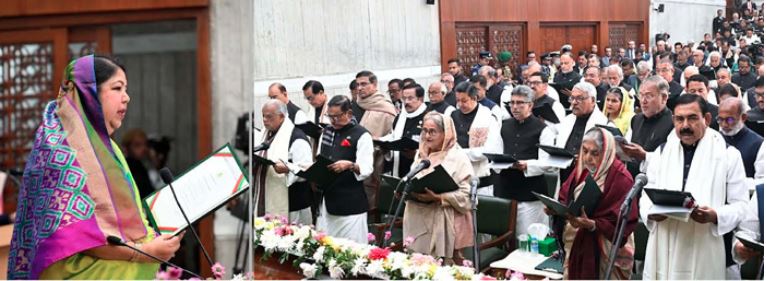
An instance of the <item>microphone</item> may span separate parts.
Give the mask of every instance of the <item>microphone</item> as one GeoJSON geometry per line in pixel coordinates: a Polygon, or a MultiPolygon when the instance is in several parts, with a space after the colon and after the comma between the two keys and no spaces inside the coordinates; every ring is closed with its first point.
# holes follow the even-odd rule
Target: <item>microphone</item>
{"type": "Polygon", "coordinates": [[[270,143],[266,142],[263,143],[255,147],[252,152],[254,153],[257,152],[264,150],[266,150],[270,148],[270,143]]]}
{"type": "Polygon", "coordinates": [[[174,199],[182,215],[195,238],[199,244],[210,266],[214,264],[207,251],[201,241],[194,227],[189,220],[178,199],[175,191],[172,185],[174,178],[169,168],[165,167],[160,170],[160,175],[164,183],[168,185],[172,193],[174,199]]]}
{"type": "Polygon", "coordinates": [[[136,247],[130,245],[126,243],[119,237],[111,235],[107,237],[107,243],[117,246],[123,246],[131,249],[141,254],[159,262],[170,266],[178,268],[189,274],[201,279],[203,278],[199,275],[194,273],[184,268],[172,263],[168,261],[163,260],[140,249],[136,247]]]}
{"type": "Polygon", "coordinates": [[[644,186],[648,183],[648,179],[646,175],[643,173],[641,173],[636,176],[635,181],[633,186],[627,195],[623,203],[622,208],[622,209],[626,209],[631,203],[634,198],[641,192],[644,186]]]}
{"type": "Polygon", "coordinates": [[[401,182],[406,182],[412,178],[415,175],[421,171],[427,169],[431,164],[429,160],[428,159],[424,159],[404,177],[402,178],[401,182]]]}

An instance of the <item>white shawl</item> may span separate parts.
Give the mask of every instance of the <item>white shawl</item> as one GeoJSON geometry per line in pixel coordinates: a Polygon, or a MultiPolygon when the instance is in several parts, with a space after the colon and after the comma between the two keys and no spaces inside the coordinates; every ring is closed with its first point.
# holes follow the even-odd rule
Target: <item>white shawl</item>
{"type": "MultiPolygon", "coordinates": [[[[570,114],[564,118],[560,123],[555,126],[555,131],[559,134],[557,134],[555,143],[557,147],[561,147],[563,148],[566,144],[573,129],[577,118],[574,114],[570,114]]],[[[597,106],[594,106],[594,110],[587,120],[586,125],[584,131],[586,132],[590,129],[594,127],[598,124],[603,125],[607,125],[609,121],[598,108],[597,106]]]]}
{"type": "MultiPolygon", "coordinates": [[[[265,199],[265,211],[270,214],[281,215],[287,217],[289,212],[289,194],[288,192],[289,180],[286,174],[280,174],[276,173],[272,166],[267,168],[265,183],[265,194],[261,197],[261,201],[265,199]]],[[[290,120],[285,118],[282,124],[270,144],[270,146],[266,153],[268,159],[274,162],[288,162],[290,141],[294,126],[290,120]]],[[[268,134],[264,133],[261,138],[260,143],[263,143],[266,139],[268,134]]],[[[257,179],[256,185],[260,183],[260,179],[257,179]]]]}
{"type": "MultiPolygon", "coordinates": [[[[697,145],[690,167],[685,190],[691,193],[699,206],[707,206],[717,211],[718,224],[700,224],[691,219],[687,222],[671,219],[658,222],[648,219],[646,213],[653,205],[645,193],[640,202],[642,218],[650,232],[647,247],[643,278],[648,280],[655,279],[726,279],[725,253],[722,235],[732,230],[743,216],[747,197],[747,188],[744,182],[744,171],[739,154],[735,149],[727,148],[724,138],[717,131],[707,128],[704,136],[697,145]]],[[[658,148],[649,159],[648,176],[649,182],[646,187],[681,191],[683,183],[684,154],[682,145],[676,133],[671,133],[664,148],[658,148]]]]}

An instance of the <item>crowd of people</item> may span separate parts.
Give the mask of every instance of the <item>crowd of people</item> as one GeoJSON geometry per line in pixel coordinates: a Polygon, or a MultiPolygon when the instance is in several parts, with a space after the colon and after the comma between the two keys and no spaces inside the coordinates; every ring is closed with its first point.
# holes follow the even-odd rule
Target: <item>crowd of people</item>
{"type": "MultiPolygon", "coordinates": [[[[268,88],[270,100],[261,107],[265,129],[255,144],[270,143],[271,147],[255,155],[283,161],[272,166],[257,166],[256,183],[264,196],[258,213],[278,213],[300,223],[314,223],[329,234],[366,243],[369,211],[387,207],[376,204],[382,174],[402,178],[426,158],[432,166],[415,174],[419,178],[442,166],[459,188],[453,191],[437,194],[430,189],[408,196],[403,218],[403,236],[415,238],[409,249],[460,263],[463,249],[475,245],[470,198],[472,179],[478,194],[517,201],[515,233],[525,233],[532,223],[552,224],[555,237],[563,242],[565,278],[598,280],[610,265],[607,254],[612,247],[620,247],[611,278],[624,279],[631,277],[635,244],[632,233],[640,222],[649,230],[642,276],[649,279],[739,278],[738,265],[758,254],[731,237],[736,231],[762,240],[760,230],[752,224],[758,220],[758,197],[750,194],[763,188],[763,57],[756,48],[763,38],[751,39],[751,31],[730,45],[728,31],[716,32],[715,41],[708,33],[700,43],[668,45],[668,35],[662,35],[651,48],[631,41],[628,45],[577,51],[567,44],[559,50],[543,53],[539,62],[535,52],[528,52],[526,64],[510,67],[510,53],[479,53],[479,63],[466,72],[458,59],[451,59],[440,79],[422,87],[412,78],[388,80],[387,93],[380,91],[376,74],[361,70],[349,84],[349,95],[327,96],[321,81],[307,81],[301,90],[310,107],[305,112],[289,100],[286,87],[276,82],[268,88]],[[688,221],[679,221],[660,215],[647,215],[653,204],[645,195],[634,202],[621,245],[612,245],[619,208],[639,173],[645,173],[649,180],[647,187],[691,192],[697,203],[688,221]],[[558,174],[555,198],[565,204],[578,198],[588,177],[594,180],[603,194],[595,211],[562,218],[551,213],[532,192],[547,194],[546,174],[558,174]],[[323,158],[338,178],[320,185],[294,175],[323,158]],[[576,157],[565,169],[548,164],[550,156],[540,145],[564,148],[576,157]],[[485,154],[506,154],[517,160],[510,168],[496,169],[485,154]],[[420,143],[418,148],[384,149],[378,143],[408,138],[420,143]],[[306,122],[321,125],[322,131],[314,136],[299,125],[306,122]]],[[[748,20],[761,13],[762,9],[747,12],[748,20]]],[[[754,26],[762,31],[762,19],[754,26]]]]}

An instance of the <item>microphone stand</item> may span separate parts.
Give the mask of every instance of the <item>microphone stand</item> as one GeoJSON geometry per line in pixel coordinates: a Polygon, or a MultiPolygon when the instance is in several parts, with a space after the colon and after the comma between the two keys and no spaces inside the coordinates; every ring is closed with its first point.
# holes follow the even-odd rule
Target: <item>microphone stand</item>
{"type": "MultiPolygon", "coordinates": [[[[392,233],[395,221],[402,209],[403,208],[405,199],[408,194],[410,190],[410,183],[411,179],[407,179],[404,186],[401,198],[400,198],[396,209],[394,214],[389,221],[389,228],[388,233],[392,233]]],[[[384,237],[383,241],[387,242],[384,235],[384,237]]]]}
{"type": "Polygon", "coordinates": [[[627,199],[627,204],[623,204],[620,210],[620,213],[618,217],[618,231],[614,235],[612,241],[613,241],[612,246],[609,257],[607,269],[602,279],[605,280],[609,280],[615,261],[618,251],[622,242],[622,239],[625,227],[628,221],[628,216],[632,209],[632,202],[636,197],[632,197],[627,199]]]}
{"type": "Polygon", "coordinates": [[[210,256],[202,243],[200,238],[197,233],[194,226],[190,221],[187,216],[180,202],[172,185],[172,180],[173,182],[171,171],[167,168],[163,168],[166,172],[169,178],[167,183],[169,188],[170,189],[179,209],[189,228],[199,244],[206,259],[209,263],[209,266],[213,266],[214,264],[210,256]]]}
{"type": "Polygon", "coordinates": [[[471,181],[471,186],[470,199],[472,203],[472,218],[473,222],[472,229],[474,236],[474,240],[473,253],[473,264],[476,272],[480,272],[480,244],[478,232],[477,216],[478,202],[478,198],[477,187],[479,183],[477,178],[473,178],[471,181]]]}
{"type": "Polygon", "coordinates": [[[201,279],[201,276],[190,271],[173,263],[161,259],[142,250],[126,243],[120,238],[115,236],[109,236],[107,239],[108,242],[113,245],[126,247],[135,251],[143,255],[161,263],[162,264],[180,269],[185,272],[193,276],[201,279]]]}

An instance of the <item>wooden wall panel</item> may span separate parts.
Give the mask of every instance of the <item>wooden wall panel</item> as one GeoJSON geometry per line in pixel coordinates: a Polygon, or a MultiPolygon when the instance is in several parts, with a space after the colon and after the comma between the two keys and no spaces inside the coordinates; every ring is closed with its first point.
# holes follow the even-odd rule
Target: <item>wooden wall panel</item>
{"type": "Polygon", "coordinates": [[[0,17],[10,17],[40,15],[47,15],[96,12],[120,11],[154,9],[181,8],[207,7],[210,0],[165,0],[161,1],[153,0],[100,0],[78,1],[40,0],[4,0],[0,2],[0,17]]]}
{"type": "Polygon", "coordinates": [[[463,0],[440,0],[441,58],[443,67],[446,71],[446,60],[457,56],[457,41],[454,35],[457,31],[456,27],[466,24],[519,24],[522,28],[521,50],[533,50],[540,53],[559,49],[564,42],[560,38],[572,37],[564,40],[574,45],[575,50],[582,48],[590,49],[590,44],[595,43],[600,49],[609,44],[609,32],[611,22],[622,24],[631,23],[630,28],[621,30],[630,37],[635,36],[637,44],[649,42],[648,25],[650,0],[580,0],[576,1],[566,0],[477,0],[473,1],[463,0]],[[578,27],[560,29],[554,28],[562,25],[578,27]]]}

